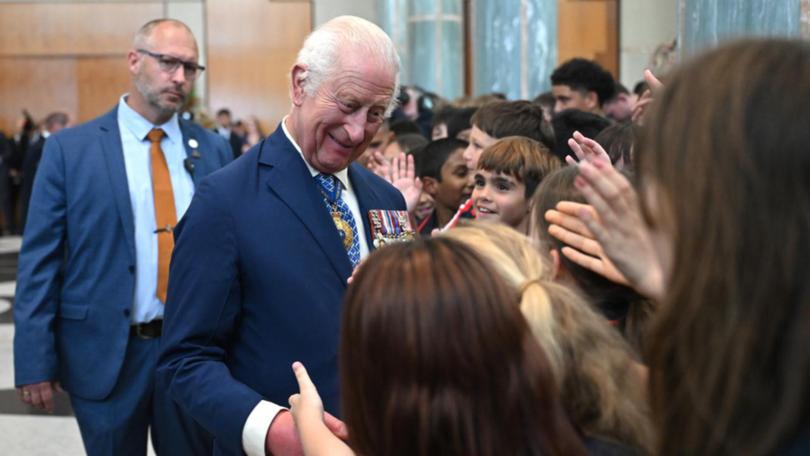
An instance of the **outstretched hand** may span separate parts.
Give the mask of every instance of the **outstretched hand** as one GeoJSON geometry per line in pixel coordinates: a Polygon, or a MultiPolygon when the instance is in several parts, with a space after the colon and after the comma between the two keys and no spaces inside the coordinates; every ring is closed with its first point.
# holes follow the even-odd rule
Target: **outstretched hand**
{"type": "Polygon", "coordinates": [[[579,164],[580,173],[575,180],[575,184],[596,212],[579,207],[576,214],[600,245],[606,255],[634,289],[643,295],[659,301],[664,295],[665,259],[661,257],[655,245],[655,235],[643,219],[637,194],[627,179],[616,170],[600,161],[591,163],[586,161],[579,164]]]}
{"type": "Polygon", "coordinates": [[[324,410],[322,400],[314,384],[311,380],[304,366],[299,362],[295,362],[292,366],[294,372],[299,386],[299,393],[291,395],[289,399],[290,411],[297,425],[301,420],[318,421],[322,421],[324,416],[324,410]]]}
{"type": "Polygon", "coordinates": [[[389,182],[401,192],[405,200],[408,212],[411,213],[415,210],[422,192],[422,182],[416,175],[416,169],[413,155],[407,155],[401,152],[398,157],[395,157],[390,166],[389,182]]]}
{"type": "Polygon", "coordinates": [[[631,118],[632,122],[642,125],[645,113],[649,106],[653,101],[655,96],[663,89],[664,85],[649,69],[644,71],[644,78],[648,85],[649,89],[644,92],[634,106],[631,118]]]}
{"type": "Polygon", "coordinates": [[[349,448],[343,441],[348,440],[348,432],[344,423],[328,413],[324,412],[322,399],[303,365],[299,362],[295,362],[292,366],[299,386],[299,393],[291,395],[289,399],[290,409],[303,449],[303,453],[308,456],[332,455],[353,455],[349,448]]]}
{"type": "Polygon", "coordinates": [[[585,204],[564,201],[557,204],[556,209],[547,210],[543,217],[550,223],[548,230],[549,234],[567,245],[561,249],[562,254],[574,263],[598,274],[613,282],[628,286],[630,285],[625,277],[615,266],[605,254],[600,244],[596,240],[585,224],[577,218],[577,214],[581,209],[592,212],[593,217],[597,217],[592,207],[585,204]]]}
{"type": "Polygon", "coordinates": [[[568,145],[577,157],[576,161],[571,155],[566,155],[566,162],[570,165],[576,165],[578,161],[602,161],[609,165],[612,163],[608,154],[601,145],[594,140],[585,136],[578,131],[575,131],[571,138],[568,139],[568,145]]]}

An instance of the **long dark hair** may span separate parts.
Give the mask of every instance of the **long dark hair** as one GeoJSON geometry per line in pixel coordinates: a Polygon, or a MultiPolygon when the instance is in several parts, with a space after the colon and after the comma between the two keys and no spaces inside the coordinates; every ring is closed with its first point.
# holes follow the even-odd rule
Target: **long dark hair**
{"type": "Polygon", "coordinates": [[[372,254],[357,273],[344,301],[340,355],[343,413],[356,453],[368,455],[488,455],[583,454],[581,444],[562,409],[548,362],[521,313],[516,292],[493,268],[460,242],[442,237],[385,247],[372,254]]]}
{"type": "Polygon", "coordinates": [[[788,444],[810,423],[810,279],[810,152],[810,45],[803,41],[771,40],[745,40],[716,49],[686,64],[675,73],[656,102],[640,144],[637,169],[645,212],[654,224],[673,239],[673,260],[666,298],[653,325],[649,341],[652,404],[661,438],[659,449],[662,454],[773,454],[788,444]]]}

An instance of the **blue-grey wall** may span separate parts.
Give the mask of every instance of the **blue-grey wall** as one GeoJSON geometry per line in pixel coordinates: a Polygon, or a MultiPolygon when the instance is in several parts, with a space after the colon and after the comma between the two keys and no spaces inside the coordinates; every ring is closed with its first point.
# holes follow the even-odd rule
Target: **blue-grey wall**
{"type": "Polygon", "coordinates": [[[473,47],[473,90],[475,94],[494,92],[503,92],[511,99],[529,99],[550,88],[549,78],[557,63],[557,0],[476,0],[474,4],[473,47]]]}
{"type": "MultiPolygon", "coordinates": [[[[504,92],[510,99],[531,98],[549,88],[549,77],[557,63],[557,0],[474,0],[471,4],[472,12],[472,58],[473,94],[504,92]]],[[[464,45],[462,0],[385,0],[380,3],[380,24],[397,44],[403,63],[403,83],[416,84],[450,99],[464,95],[464,45]]]]}
{"type": "Polygon", "coordinates": [[[680,31],[683,54],[688,56],[726,40],[744,36],[776,36],[799,37],[801,33],[800,14],[800,0],[680,0],[682,11],[680,31]]]}

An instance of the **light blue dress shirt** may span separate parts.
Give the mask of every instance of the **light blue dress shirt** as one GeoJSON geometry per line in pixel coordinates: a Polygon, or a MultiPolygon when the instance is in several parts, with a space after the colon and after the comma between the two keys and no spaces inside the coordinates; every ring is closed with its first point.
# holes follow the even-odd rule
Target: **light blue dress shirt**
{"type": "Polygon", "coordinates": [[[121,139],[133,217],[136,255],[135,290],[130,316],[132,323],[143,323],[163,317],[164,305],[156,296],[158,249],[154,205],[151,176],[150,143],[146,136],[154,128],[161,128],[166,134],[160,143],[168,165],[178,222],[183,215],[191,202],[194,190],[193,180],[185,168],[184,161],[187,157],[177,115],[162,125],[154,125],[127,105],[125,94],[119,101],[117,118],[121,139]]]}

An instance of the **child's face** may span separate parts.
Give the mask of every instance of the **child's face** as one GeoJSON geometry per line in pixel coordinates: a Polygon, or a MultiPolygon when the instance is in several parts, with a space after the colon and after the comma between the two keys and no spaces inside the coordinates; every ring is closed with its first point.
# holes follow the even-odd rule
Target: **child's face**
{"type": "Polygon", "coordinates": [[[486,133],[478,128],[474,124],[469,134],[469,145],[464,151],[463,157],[471,173],[475,171],[477,167],[479,158],[485,148],[497,141],[497,139],[490,136],[486,133]]]}
{"type": "Polygon", "coordinates": [[[431,195],[424,191],[420,195],[419,199],[415,209],[414,214],[417,220],[421,220],[426,217],[430,216],[434,209],[435,205],[434,201],[431,195]]]}
{"type": "Polygon", "coordinates": [[[525,185],[514,177],[506,174],[477,169],[474,176],[475,185],[472,196],[478,220],[488,220],[499,221],[518,229],[524,229],[528,218],[528,202],[525,197],[525,185]]]}
{"type": "Polygon", "coordinates": [[[459,206],[471,196],[472,191],[472,187],[469,177],[468,179],[469,171],[463,157],[463,153],[464,149],[458,149],[450,155],[441,168],[441,181],[436,184],[436,191],[433,197],[436,204],[441,205],[453,211],[457,210],[459,206]]]}

